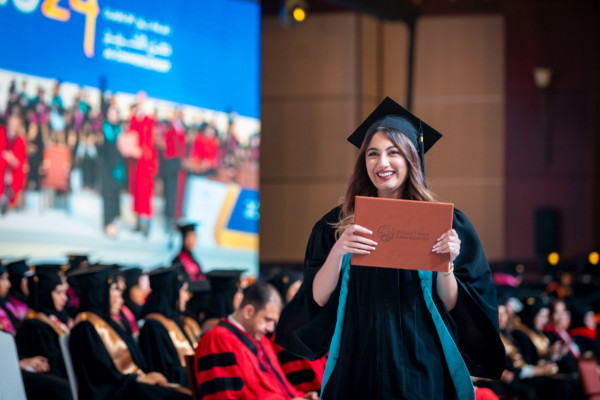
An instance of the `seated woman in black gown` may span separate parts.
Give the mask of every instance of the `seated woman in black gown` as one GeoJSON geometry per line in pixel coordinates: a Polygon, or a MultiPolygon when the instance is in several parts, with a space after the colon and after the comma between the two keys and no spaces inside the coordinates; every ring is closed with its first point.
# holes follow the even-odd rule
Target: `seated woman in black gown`
{"type": "Polygon", "coordinates": [[[29,296],[29,311],[26,317],[17,330],[16,341],[20,357],[26,357],[43,356],[47,358],[50,368],[50,373],[68,379],[59,342],[59,337],[69,333],[73,322],[68,316],[65,309],[68,299],[67,295],[68,285],[60,269],[60,265],[41,265],[35,267],[35,274],[28,278],[29,296]]]}
{"type": "Polygon", "coordinates": [[[440,133],[387,97],[348,139],[359,151],[343,204],[333,209],[315,224],[307,245],[302,286],[295,297],[282,312],[276,331],[276,342],[297,356],[315,360],[329,352],[323,382],[322,399],[473,399],[474,391],[470,376],[496,377],[502,373],[505,354],[499,337],[496,294],[487,260],[474,228],[463,213],[455,209],[451,228],[436,240],[431,252],[449,254],[454,267],[445,273],[356,266],[350,264],[350,254],[366,254],[377,249],[375,226],[361,226],[354,224],[355,195],[409,200],[434,201],[425,184],[424,169],[424,154],[441,137],[440,133]]]}
{"type": "Polygon", "coordinates": [[[138,346],[119,324],[111,318],[111,311],[118,312],[123,302],[110,268],[106,266],[95,266],[79,270],[68,276],[80,300],[80,312],[77,316],[70,335],[69,345],[73,366],[77,376],[79,397],[83,399],[125,399],[129,400],[137,398],[154,399],[186,399],[190,396],[168,388],[168,380],[159,372],[149,372],[138,346]]]}
{"type": "Polygon", "coordinates": [[[193,355],[197,342],[190,331],[186,329],[182,321],[182,315],[189,297],[188,293],[189,277],[181,266],[177,265],[167,268],[160,268],[149,273],[150,279],[151,292],[142,310],[145,322],[140,332],[139,339],[140,347],[148,363],[150,369],[160,372],[165,375],[170,382],[177,383],[183,386],[188,386],[187,374],[185,367],[184,355],[193,355]]]}

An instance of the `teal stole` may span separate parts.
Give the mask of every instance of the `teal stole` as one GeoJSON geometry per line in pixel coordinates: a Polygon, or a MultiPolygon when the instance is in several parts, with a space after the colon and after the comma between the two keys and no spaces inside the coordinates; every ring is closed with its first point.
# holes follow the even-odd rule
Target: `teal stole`
{"type": "MultiPolygon", "coordinates": [[[[430,271],[425,271],[419,270],[418,272],[425,303],[432,317],[439,338],[441,343],[445,359],[458,399],[475,399],[475,394],[473,384],[467,367],[459,351],[434,302],[431,292],[433,280],[433,273],[430,271]]],[[[321,398],[326,385],[336,365],[340,352],[342,334],[348,291],[348,284],[350,277],[350,262],[351,254],[347,253],[343,258],[341,269],[341,284],[335,329],[332,338],[322,383],[321,398]]]]}

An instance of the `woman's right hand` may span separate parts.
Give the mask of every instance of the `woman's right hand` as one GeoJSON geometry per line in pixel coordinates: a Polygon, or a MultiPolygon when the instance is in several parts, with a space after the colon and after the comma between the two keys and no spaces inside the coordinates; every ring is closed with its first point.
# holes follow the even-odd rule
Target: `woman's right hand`
{"type": "Polygon", "coordinates": [[[348,253],[359,254],[369,254],[374,250],[375,250],[378,243],[363,235],[373,235],[372,231],[362,226],[355,224],[346,229],[337,241],[333,248],[333,250],[337,252],[339,256],[343,256],[348,253]]]}
{"type": "Polygon", "coordinates": [[[165,376],[163,374],[156,372],[150,372],[149,374],[143,375],[138,376],[137,381],[138,382],[147,384],[152,385],[157,385],[165,387],[167,387],[169,383],[165,376]]]}

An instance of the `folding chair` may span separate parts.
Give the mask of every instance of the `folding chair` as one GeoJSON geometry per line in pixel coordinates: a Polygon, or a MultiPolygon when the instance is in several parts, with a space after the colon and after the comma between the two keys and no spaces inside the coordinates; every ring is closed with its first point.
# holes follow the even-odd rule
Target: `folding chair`
{"type": "Polygon", "coordinates": [[[73,400],[78,400],[78,389],[77,378],[74,370],[70,353],[69,344],[70,335],[66,334],[59,337],[59,342],[65,365],[67,372],[68,378],[73,400]]]}
{"type": "Polygon", "coordinates": [[[11,334],[1,331],[0,332],[0,371],[3,371],[0,375],[0,399],[5,399],[26,400],[26,394],[20,369],[16,346],[14,339],[11,334]]]}
{"type": "Polygon", "coordinates": [[[184,358],[185,359],[187,375],[189,384],[192,394],[192,400],[200,400],[200,395],[199,390],[198,383],[196,379],[196,375],[194,369],[194,355],[185,355],[184,358]]]}
{"type": "Polygon", "coordinates": [[[600,400],[600,377],[598,371],[598,367],[595,357],[583,357],[576,360],[579,374],[579,378],[586,396],[589,400],[600,400]]]}

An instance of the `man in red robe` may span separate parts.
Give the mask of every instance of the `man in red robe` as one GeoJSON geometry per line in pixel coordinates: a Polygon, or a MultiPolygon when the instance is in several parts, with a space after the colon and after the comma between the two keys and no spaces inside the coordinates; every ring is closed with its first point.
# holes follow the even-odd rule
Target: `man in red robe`
{"type": "Polygon", "coordinates": [[[281,297],[271,284],[260,282],[247,288],[241,305],[227,318],[223,318],[217,326],[202,336],[195,353],[194,364],[201,398],[205,400],[222,399],[267,399],[272,400],[305,399],[319,399],[316,392],[303,393],[294,388],[287,379],[278,361],[274,348],[266,335],[273,332],[282,307],[281,297]]]}
{"type": "Polygon", "coordinates": [[[139,157],[135,166],[129,165],[133,170],[128,169],[130,181],[130,191],[133,197],[133,211],[137,214],[139,227],[146,236],[149,231],[149,224],[153,214],[152,205],[152,200],[154,189],[154,179],[158,171],[158,154],[155,144],[154,135],[155,117],[142,114],[145,93],[141,92],[138,96],[138,102],[135,109],[138,113],[132,115],[130,123],[130,129],[136,131],[138,135],[139,157]]]}
{"type": "Polygon", "coordinates": [[[15,208],[19,206],[26,183],[27,167],[27,149],[24,126],[20,113],[12,113],[8,118],[6,130],[6,142],[2,151],[1,155],[4,166],[0,165],[0,171],[7,167],[10,172],[11,180],[10,187],[11,191],[8,200],[10,208],[15,208]]]}
{"type": "Polygon", "coordinates": [[[183,213],[183,200],[187,175],[186,171],[182,167],[185,162],[187,155],[186,132],[186,128],[183,122],[183,116],[181,110],[175,110],[173,117],[169,123],[169,127],[164,134],[164,148],[163,152],[164,164],[164,183],[165,205],[165,216],[170,223],[182,217],[183,213]]]}

